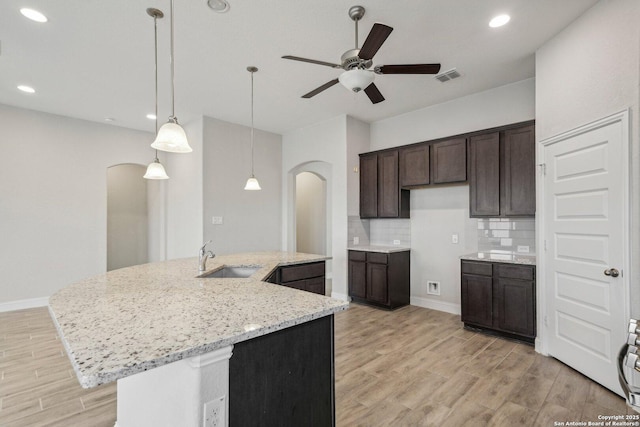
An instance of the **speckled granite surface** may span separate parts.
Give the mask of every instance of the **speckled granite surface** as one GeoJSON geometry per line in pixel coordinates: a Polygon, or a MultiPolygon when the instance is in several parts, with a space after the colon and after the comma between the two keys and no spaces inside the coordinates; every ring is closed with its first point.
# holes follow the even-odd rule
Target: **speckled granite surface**
{"type": "Polygon", "coordinates": [[[401,246],[395,246],[373,245],[354,245],[348,247],[348,250],[360,251],[371,252],[388,253],[410,251],[410,248],[401,246]]]}
{"type": "Polygon", "coordinates": [[[274,252],[260,252],[215,257],[207,262],[207,273],[224,265],[264,266],[249,278],[234,279],[198,278],[197,257],[142,265],[116,270],[84,280],[66,287],[51,296],[49,303],[50,311],[75,370],[81,385],[86,388],[106,383],[178,360],[194,356],[347,309],[348,302],[261,281],[278,266],[325,260],[325,256],[296,253],[274,252]]]}
{"type": "Polygon", "coordinates": [[[536,255],[526,255],[515,253],[503,253],[479,252],[470,254],[461,256],[460,259],[464,260],[481,261],[497,262],[518,264],[531,265],[536,265],[536,255]]]}

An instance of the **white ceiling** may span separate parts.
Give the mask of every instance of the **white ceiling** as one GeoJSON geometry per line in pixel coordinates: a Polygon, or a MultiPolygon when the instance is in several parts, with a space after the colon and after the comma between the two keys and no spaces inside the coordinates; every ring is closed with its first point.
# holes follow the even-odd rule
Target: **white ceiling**
{"type": "MultiPolygon", "coordinates": [[[[206,0],[175,0],[176,115],[182,124],[202,115],[246,125],[250,125],[250,76],[245,67],[255,64],[260,70],[255,76],[255,128],[281,133],[345,113],[370,122],[535,76],[534,51],[593,5],[597,0],[368,0],[348,2],[340,0],[309,1],[295,0],[229,0],[231,10],[224,14],[215,13],[206,6],[206,0]],[[346,13],[351,5],[362,4],[367,12],[359,24],[360,44],[376,21],[395,28],[374,59],[374,65],[441,62],[443,71],[456,67],[463,77],[444,84],[427,75],[377,75],[376,84],[387,100],[373,106],[364,93],[353,94],[339,84],[308,100],[299,97],[340,74],[340,70],[279,58],[287,54],[338,63],[343,52],[354,47],[354,24],[346,13]],[[506,27],[491,29],[487,22],[498,13],[510,13],[512,20],[506,27]]],[[[164,10],[165,18],[158,21],[159,40],[160,124],[170,115],[169,81],[169,0],[1,0],[0,5],[0,103],[100,122],[106,117],[115,118],[114,125],[153,132],[153,122],[144,117],[154,109],[153,19],[146,14],[147,6],[164,10]],[[41,25],[23,18],[18,9],[26,6],[41,10],[50,20],[41,25]],[[26,95],[15,88],[22,83],[36,88],[37,94],[26,95]]]]}

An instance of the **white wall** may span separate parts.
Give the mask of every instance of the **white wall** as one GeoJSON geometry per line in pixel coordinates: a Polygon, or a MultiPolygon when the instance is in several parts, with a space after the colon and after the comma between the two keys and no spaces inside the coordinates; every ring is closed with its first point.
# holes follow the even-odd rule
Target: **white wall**
{"type": "Polygon", "coordinates": [[[316,254],[326,254],[326,182],[315,174],[310,172],[303,172],[295,176],[296,182],[295,186],[296,190],[295,202],[296,204],[296,251],[300,252],[316,254]]]}
{"type": "MultiPolygon", "coordinates": [[[[469,218],[469,200],[468,185],[454,185],[450,186],[411,190],[411,304],[459,313],[460,307],[460,265],[459,256],[477,251],[477,220],[469,218]],[[434,296],[426,294],[426,280],[441,281],[441,296],[434,296]],[[459,244],[451,244],[451,236],[454,232],[459,235],[459,244]]],[[[395,117],[372,123],[370,128],[371,136],[371,151],[444,137],[533,119],[535,106],[535,83],[532,78],[395,117]]]]}
{"type": "Polygon", "coordinates": [[[327,219],[331,246],[327,248],[327,253],[334,258],[327,270],[332,279],[332,296],[347,299],[347,252],[346,248],[347,232],[347,170],[347,116],[340,116],[308,127],[288,132],[283,135],[282,170],[282,194],[284,195],[282,203],[282,247],[289,251],[293,245],[292,235],[295,229],[295,175],[304,170],[304,165],[321,162],[323,167],[318,169],[327,180],[328,208],[331,217],[327,219]]]}
{"type": "Polygon", "coordinates": [[[366,123],[349,116],[347,116],[347,192],[348,196],[347,201],[347,210],[349,216],[359,216],[359,176],[359,154],[370,151],[370,125],[366,123]]]}
{"type": "Polygon", "coordinates": [[[28,304],[10,306],[4,303],[48,297],[59,289],[75,281],[106,271],[107,167],[123,163],[134,163],[146,165],[153,159],[153,151],[149,147],[153,134],[96,123],[0,105],[0,127],[2,131],[0,142],[0,244],[0,309],[24,306],[28,304]]]}
{"type": "Polygon", "coordinates": [[[167,182],[166,213],[167,259],[171,259],[197,256],[198,251],[203,241],[203,117],[183,125],[193,152],[189,153],[167,154],[165,165],[166,172],[170,178],[167,182]]]}
{"type": "Polygon", "coordinates": [[[631,236],[631,315],[640,317],[640,223],[637,219],[640,213],[640,99],[640,3],[636,0],[622,0],[610,1],[602,0],[563,31],[539,49],[536,55],[536,129],[538,141],[542,140],[629,108],[631,127],[630,131],[631,209],[630,216],[632,225],[631,236]]]}
{"type": "Polygon", "coordinates": [[[148,231],[147,184],[147,180],[142,177],[146,171],[146,166],[132,164],[121,164],[107,168],[107,271],[148,262],[148,231]]]}
{"type": "Polygon", "coordinates": [[[218,254],[270,250],[279,250],[281,245],[282,141],[281,135],[254,129],[254,171],[262,189],[258,191],[245,191],[244,186],[251,173],[251,156],[250,127],[240,125],[205,117],[203,129],[203,205],[204,241],[213,240],[210,249],[218,254]],[[212,216],[223,217],[223,225],[212,225],[212,216]]]}

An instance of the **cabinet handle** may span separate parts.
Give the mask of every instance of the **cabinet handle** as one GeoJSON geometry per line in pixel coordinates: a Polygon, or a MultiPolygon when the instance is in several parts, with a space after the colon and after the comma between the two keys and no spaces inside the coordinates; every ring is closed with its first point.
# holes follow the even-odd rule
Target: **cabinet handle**
{"type": "Polygon", "coordinates": [[[617,277],[619,276],[619,272],[618,270],[614,268],[612,268],[605,270],[604,273],[607,276],[613,277],[617,277]]]}

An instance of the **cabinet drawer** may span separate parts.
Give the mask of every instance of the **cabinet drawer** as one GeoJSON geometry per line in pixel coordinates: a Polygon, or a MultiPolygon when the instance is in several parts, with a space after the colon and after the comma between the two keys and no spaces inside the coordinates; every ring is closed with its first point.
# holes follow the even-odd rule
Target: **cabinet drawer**
{"type": "Polygon", "coordinates": [[[311,278],[315,277],[324,276],[325,272],[325,262],[320,262],[316,263],[303,264],[289,267],[282,267],[281,274],[281,282],[288,282],[311,278]]]}
{"type": "Polygon", "coordinates": [[[534,268],[530,266],[524,266],[504,264],[496,264],[497,270],[497,277],[504,278],[518,279],[525,280],[534,280],[534,268]]]}
{"type": "Polygon", "coordinates": [[[487,262],[473,262],[463,261],[461,267],[463,274],[470,274],[488,276],[492,276],[492,264],[487,262]]]}
{"type": "Polygon", "coordinates": [[[351,250],[348,255],[348,259],[352,261],[358,261],[365,262],[366,260],[366,252],[360,251],[355,251],[351,250]]]}
{"type": "Polygon", "coordinates": [[[388,260],[388,255],[384,253],[369,252],[368,254],[367,252],[367,262],[374,263],[383,264],[387,264],[388,260]]]}
{"type": "Polygon", "coordinates": [[[322,295],[325,295],[325,281],[324,277],[317,277],[319,278],[315,278],[306,280],[306,285],[305,290],[310,292],[315,293],[322,295]]]}

